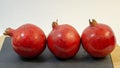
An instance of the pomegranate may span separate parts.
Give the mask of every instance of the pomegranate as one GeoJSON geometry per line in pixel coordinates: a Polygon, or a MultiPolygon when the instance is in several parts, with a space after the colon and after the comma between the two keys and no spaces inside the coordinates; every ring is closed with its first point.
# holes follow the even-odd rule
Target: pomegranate
{"type": "Polygon", "coordinates": [[[82,38],[82,43],[83,47],[88,53],[89,54],[93,57],[97,58],[101,58],[106,56],[112,52],[114,50],[116,42],[116,39],[112,30],[108,25],[103,24],[99,23],[99,25],[93,18],[92,23],[89,19],[90,26],[89,26],[83,31],[82,38]]]}
{"type": "Polygon", "coordinates": [[[16,53],[25,58],[32,58],[36,57],[42,53],[46,46],[46,38],[44,33],[40,28],[35,25],[31,24],[25,24],[16,29],[8,28],[6,29],[4,35],[6,35],[10,36],[12,41],[10,42],[12,42],[12,46],[16,53]]]}
{"type": "Polygon", "coordinates": [[[48,34],[47,42],[49,50],[55,55],[53,56],[55,56],[60,59],[69,59],[76,55],[80,47],[80,37],[78,33],[75,28],[67,24],[58,25],[57,22],[53,22],[52,24],[52,28],[53,28],[49,35],[48,34]]]}

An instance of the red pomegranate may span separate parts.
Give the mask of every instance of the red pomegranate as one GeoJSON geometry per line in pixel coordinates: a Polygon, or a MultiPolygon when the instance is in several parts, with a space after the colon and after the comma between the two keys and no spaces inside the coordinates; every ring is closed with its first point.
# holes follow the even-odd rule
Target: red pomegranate
{"type": "Polygon", "coordinates": [[[46,38],[44,33],[40,28],[35,25],[31,24],[25,24],[16,29],[8,28],[7,28],[4,34],[5,35],[9,35],[12,39],[12,41],[11,41],[13,45],[12,46],[16,53],[25,58],[32,58],[36,57],[42,53],[46,46],[46,38]]]}
{"type": "Polygon", "coordinates": [[[116,39],[112,30],[108,25],[103,24],[99,23],[99,25],[93,18],[92,23],[89,19],[90,26],[89,26],[83,31],[82,38],[82,44],[84,49],[92,56],[97,58],[101,58],[106,56],[112,52],[114,50],[116,42],[116,39]]]}
{"type": "Polygon", "coordinates": [[[69,59],[76,55],[80,47],[80,37],[78,33],[75,28],[74,28],[71,26],[67,24],[58,25],[57,22],[53,22],[52,27],[53,28],[49,35],[48,36],[47,41],[48,47],[50,50],[57,58],[62,59],[69,59]]]}

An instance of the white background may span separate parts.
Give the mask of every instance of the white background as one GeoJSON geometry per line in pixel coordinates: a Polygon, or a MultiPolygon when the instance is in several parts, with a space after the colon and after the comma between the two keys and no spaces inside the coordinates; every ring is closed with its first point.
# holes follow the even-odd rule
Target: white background
{"type": "Polygon", "coordinates": [[[91,19],[96,19],[98,22],[106,24],[110,26],[113,30],[115,34],[117,41],[118,44],[120,44],[120,23],[120,0],[0,0],[0,35],[3,35],[4,30],[8,27],[11,27],[15,29],[21,25],[25,24],[26,23],[32,23],[38,26],[43,29],[46,35],[48,35],[52,28],[51,27],[51,23],[57,19],[58,19],[59,24],[63,24],[64,23],[69,24],[76,28],[80,35],[81,35],[83,30],[89,25],[88,20],[91,19]]]}

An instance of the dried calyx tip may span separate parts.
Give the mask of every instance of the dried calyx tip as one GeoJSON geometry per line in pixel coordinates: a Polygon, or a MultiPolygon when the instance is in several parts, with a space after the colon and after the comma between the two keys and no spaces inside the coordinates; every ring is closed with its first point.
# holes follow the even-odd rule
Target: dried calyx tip
{"type": "Polygon", "coordinates": [[[92,22],[97,23],[95,19],[92,19],[92,22]]]}
{"type": "Polygon", "coordinates": [[[91,23],[91,20],[89,18],[89,23],[91,23]]]}
{"type": "Polygon", "coordinates": [[[58,19],[55,20],[57,21],[53,21],[52,26],[52,28],[56,28],[54,27],[58,26],[58,19]]]}
{"type": "Polygon", "coordinates": [[[92,22],[89,18],[89,22],[91,26],[95,26],[97,23],[95,19],[92,19],[92,22]]]}
{"type": "Polygon", "coordinates": [[[5,32],[2,34],[7,35],[8,35],[8,30],[11,28],[6,28],[5,32]]]}
{"type": "Polygon", "coordinates": [[[3,35],[7,35],[12,36],[14,30],[11,28],[6,28],[5,33],[4,31],[3,35]]]}

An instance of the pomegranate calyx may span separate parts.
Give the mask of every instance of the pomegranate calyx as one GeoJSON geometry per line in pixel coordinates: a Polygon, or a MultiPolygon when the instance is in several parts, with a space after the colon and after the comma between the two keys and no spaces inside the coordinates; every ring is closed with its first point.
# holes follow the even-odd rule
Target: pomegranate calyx
{"type": "Polygon", "coordinates": [[[97,25],[97,21],[94,19],[93,18],[91,22],[89,18],[89,22],[90,26],[94,26],[97,25]]]}
{"type": "Polygon", "coordinates": [[[3,34],[5,35],[12,36],[14,31],[14,29],[10,28],[6,28],[5,32],[3,34]]]}
{"type": "Polygon", "coordinates": [[[53,20],[52,27],[53,28],[54,28],[58,26],[58,20],[54,21],[53,20]]]}

